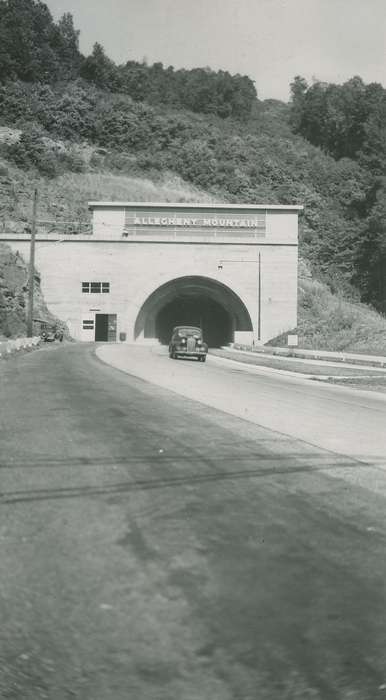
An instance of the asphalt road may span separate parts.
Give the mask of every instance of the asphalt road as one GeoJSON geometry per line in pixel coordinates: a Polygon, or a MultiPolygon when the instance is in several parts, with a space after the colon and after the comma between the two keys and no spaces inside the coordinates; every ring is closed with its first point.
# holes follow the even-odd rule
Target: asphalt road
{"type": "MultiPolygon", "coordinates": [[[[384,405],[358,393],[357,404],[345,394],[319,394],[325,415],[327,401],[339,427],[342,412],[356,410],[356,427],[362,426],[362,459],[329,450],[290,436],[291,419],[283,426],[288,434],[263,427],[249,408],[244,421],[229,406],[252,407],[256,390],[261,386],[260,401],[275,401],[275,390],[258,374],[238,374],[236,393],[234,374],[215,364],[174,363],[164,356],[148,357],[147,378],[151,378],[155,361],[173,376],[171,390],[111,368],[95,357],[93,347],[77,345],[45,349],[0,364],[0,697],[17,699],[148,700],[375,700],[386,697],[386,508],[386,477],[379,454],[381,449],[363,443],[372,436],[369,413],[384,415],[384,405]],[[227,413],[182,396],[182,385],[205,389],[212,402],[225,400],[223,395],[214,396],[229,375],[227,413]]],[[[293,386],[292,408],[287,381],[282,390],[287,412],[303,411],[300,395],[310,408],[312,400],[300,383],[293,386]]]]}
{"type": "Polygon", "coordinates": [[[386,395],[345,387],[319,383],[290,372],[278,372],[271,368],[250,365],[209,355],[205,368],[195,360],[171,361],[168,357],[167,348],[158,346],[145,348],[133,345],[114,344],[101,346],[97,351],[99,357],[124,371],[178,393],[259,425],[369,464],[386,465],[386,395]]]}

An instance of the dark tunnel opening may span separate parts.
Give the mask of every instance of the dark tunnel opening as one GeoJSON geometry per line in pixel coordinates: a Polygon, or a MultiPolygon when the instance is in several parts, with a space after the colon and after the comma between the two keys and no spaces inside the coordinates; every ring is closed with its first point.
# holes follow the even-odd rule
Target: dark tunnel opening
{"type": "Polygon", "coordinates": [[[157,339],[163,344],[169,343],[174,325],[194,325],[202,328],[204,338],[210,347],[216,347],[233,342],[236,332],[252,331],[252,324],[250,315],[244,303],[234,291],[219,281],[200,276],[187,276],[173,279],[156,288],[141,305],[136,319],[134,334],[135,339],[157,339]]]}
{"type": "Polygon", "coordinates": [[[233,325],[231,316],[222,305],[205,295],[181,295],[177,296],[160,309],[155,319],[156,336],[162,344],[168,344],[174,327],[178,325],[189,325],[201,327],[205,342],[211,347],[217,347],[233,342],[233,325]]]}

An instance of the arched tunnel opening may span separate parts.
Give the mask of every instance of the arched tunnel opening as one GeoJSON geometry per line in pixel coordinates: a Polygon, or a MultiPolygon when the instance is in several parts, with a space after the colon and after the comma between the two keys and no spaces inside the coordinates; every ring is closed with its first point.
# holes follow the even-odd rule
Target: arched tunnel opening
{"type": "Polygon", "coordinates": [[[142,305],[138,314],[135,325],[135,339],[157,339],[163,344],[168,344],[174,327],[180,325],[190,325],[202,328],[204,341],[211,347],[216,347],[232,342],[234,338],[235,331],[252,331],[252,322],[246,306],[233,290],[217,280],[200,276],[187,276],[170,280],[153,291],[142,305]]]}
{"type": "Polygon", "coordinates": [[[200,327],[206,343],[211,347],[218,347],[233,341],[233,329],[232,316],[216,301],[203,295],[192,296],[182,295],[167,303],[158,313],[155,320],[156,336],[162,344],[168,344],[174,327],[178,325],[188,325],[200,327]]]}

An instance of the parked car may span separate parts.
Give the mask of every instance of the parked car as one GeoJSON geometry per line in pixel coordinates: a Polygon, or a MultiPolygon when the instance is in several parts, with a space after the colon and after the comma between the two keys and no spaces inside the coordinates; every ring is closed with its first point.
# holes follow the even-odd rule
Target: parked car
{"type": "Polygon", "coordinates": [[[61,342],[63,341],[63,337],[64,335],[62,330],[58,329],[55,327],[46,327],[41,333],[41,337],[44,342],[53,342],[57,340],[61,342]]]}
{"type": "Polygon", "coordinates": [[[171,340],[169,344],[169,358],[176,359],[179,357],[196,357],[198,361],[205,362],[208,349],[207,344],[203,341],[202,332],[200,328],[192,326],[178,326],[173,329],[171,340]]]}
{"type": "Polygon", "coordinates": [[[34,319],[35,331],[37,331],[44,342],[53,342],[57,340],[61,342],[63,341],[64,334],[62,329],[55,325],[43,320],[39,319],[34,319]]]}

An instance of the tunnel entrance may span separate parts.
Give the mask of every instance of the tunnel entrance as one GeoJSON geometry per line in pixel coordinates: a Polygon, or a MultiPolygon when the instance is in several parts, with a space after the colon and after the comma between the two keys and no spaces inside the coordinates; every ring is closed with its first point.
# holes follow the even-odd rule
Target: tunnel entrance
{"type": "Polygon", "coordinates": [[[193,296],[181,295],[165,305],[159,312],[156,318],[155,325],[156,336],[162,344],[168,344],[174,327],[178,325],[189,325],[201,327],[205,341],[211,347],[218,347],[232,341],[233,335],[232,319],[230,315],[218,302],[202,295],[193,296]]]}
{"type": "Polygon", "coordinates": [[[202,328],[204,339],[211,348],[233,342],[235,331],[253,331],[252,324],[248,310],[240,298],[227,286],[210,278],[199,276],[187,276],[174,279],[160,286],[146,299],[139,311],[135,325],[135,339],[157,339],[164,344],[169,343],[173,327],[179,325],[194,325],[202,328]]]}

